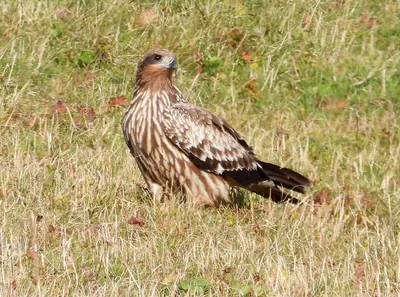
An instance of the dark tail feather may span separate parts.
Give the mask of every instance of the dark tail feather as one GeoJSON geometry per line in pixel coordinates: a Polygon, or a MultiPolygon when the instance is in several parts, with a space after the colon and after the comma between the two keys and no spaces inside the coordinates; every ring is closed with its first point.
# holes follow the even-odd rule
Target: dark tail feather
{"type": "Polygon", "coordinates": [[[277,203],[285,202],[289,202],[295,204],[299,203],[300,201],[296,198],[295,198],[276,187],[272,188],[261,184],[255,184],[247,189],[262,196],[265,198],[269,198],[273,201],[277,203]]]}
{"type": "MultiPolygon", "coordinates": [[[[276,185],[301,193],[305,194],[305,187],[310,186],[311,184],[310,180],[298,173],[292,170],[287,168],[283,168],[273,164],[257,160],[258,163],[269,177],[276,185]]],[[[280,192],[275,194],[284,193],[276,189],[271,190],[276,190],[280,192]]]]}

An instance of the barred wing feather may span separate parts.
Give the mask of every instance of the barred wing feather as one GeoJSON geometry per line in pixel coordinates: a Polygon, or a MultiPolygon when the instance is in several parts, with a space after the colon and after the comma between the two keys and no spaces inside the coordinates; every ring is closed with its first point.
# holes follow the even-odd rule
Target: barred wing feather
{"type": "Polygon", "coordinates": [[[233,186],[239,186],[244,187],[265,197],[269,197],[276,202],[287,201],[298,203],[297,199],[280,190],[277,185],[299,192],[304,192],[304,188],[309,182],[306,178],[289,169],[280,167],[273,164],[263,162],[257,159],[252,149],[227,122],[213,113],[202,108],[188,103],[176,103],[164,113],[164,131],[169,140],[183,152],[199,168],[208,172],[221,175],[233,186]]]}
{"type": "Polygon", "coordinates": [[[195,165],[203,170],[217,174],[222,174],[231,171],[246,170],[253,171],[257,171],[259,167],[256,161],[252,149],[226,121],[209,111],[189,103],[177,103],[164,113],[165,133],[171,142],[184,152],[195,165]]]}

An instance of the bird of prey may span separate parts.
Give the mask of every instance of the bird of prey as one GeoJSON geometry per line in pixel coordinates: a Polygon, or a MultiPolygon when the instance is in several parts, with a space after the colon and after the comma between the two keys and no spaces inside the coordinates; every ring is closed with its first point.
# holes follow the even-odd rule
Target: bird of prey
{"type": "Polygon", "coordinates": [[[197,205],[216,206],[223,204],[234,204],[238,188],[244,188],[276,202],[288,201],[295,203],[300,201],[280,189],[285,188],[301,193],[305,193],[305,187],[310,185],[310,181],[302,175],[292,170],[258,160],[253,150],[239,134],[223,119],[210,111],[189,102],[172,81],[172,76],[177,67],[177,57],[169,50],[157,48],[147,52],[139,63],[137,69],[133,101],[125,114],[122,125],[125,140],[154,198],[160,200],[169,195],[181,195],[186,201],[197,205]]]}

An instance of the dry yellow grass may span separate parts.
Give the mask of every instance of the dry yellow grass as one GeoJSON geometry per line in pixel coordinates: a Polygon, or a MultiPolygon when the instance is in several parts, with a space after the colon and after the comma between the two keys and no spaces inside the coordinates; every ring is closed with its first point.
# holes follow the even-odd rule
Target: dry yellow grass
{"type": "MultiPolygon", "coordinates": [[[[1,6],[0,37],[0,296],[400,296],[400,166],[399,99],[400,31],[398,1],[277,1],[165,1],[154,3],[115,1],[16,1],[6,0],[1,6]],[[316,184],[305,197],[303,206],[279,205],[249,194],[248,203],[244,208],[196,209],[170,202],[159,204],[146,198],[141,177],[123,141],[120,125],[125,106],[109,106],[110,98],[122,96],[131,97],[135,67],[143,52],[157,45],[167,47],[177,53],[180,69],[176,78],[178,85],[191,96],[191,100],[213,110],[227,119],[254,147],[262,159],[296,169],[313,179],[316,184]]],[[[121,98],[114,102],[125,103],[127,99],[121,98]]]]}

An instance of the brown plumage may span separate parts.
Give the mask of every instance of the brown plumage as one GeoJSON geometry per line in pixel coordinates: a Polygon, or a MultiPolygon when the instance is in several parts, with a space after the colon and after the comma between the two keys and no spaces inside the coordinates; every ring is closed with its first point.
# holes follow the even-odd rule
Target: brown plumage
{"type": "Polygon", "coordinates": [[[154,198],[159,199],[168,194],[179,194],[191,203],[205,205],[217,205],[235,202],[235,188],[244,188],[277,202],[287,201],[298,203],[297,199],[282,191],[280,187],[303,193],[310,182],[307,178],[294,171],[258,160],[252,149],[227,122],[213,113],[198,106],[189,103],[172,81],[172,75],[177,67],[175,54],[163,49],[155,49],[147,53],[138,65],[133,101],[126,113],[123,122],[123,131],[125,139],[154,198]]]}

